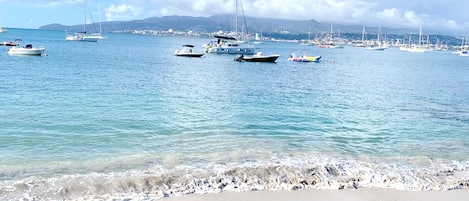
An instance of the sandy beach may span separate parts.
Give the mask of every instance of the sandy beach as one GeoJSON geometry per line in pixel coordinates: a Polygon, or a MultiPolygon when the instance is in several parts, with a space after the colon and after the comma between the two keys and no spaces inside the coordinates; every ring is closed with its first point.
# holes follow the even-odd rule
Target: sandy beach
{"type": "Polygon", "coordinates": [[[319,201],[434,201],[457,200],[469,200],[469,190],[467,189],[447,191],[408,191],[388,189],[370,188],[362,188],[357,190],[311,190],[289,191],[265,191],[243,192],[226,192],[210,194],[194,194],[185,196],[165,198],[164,201],[216,201],[220,200],[229,201],[261,201],[265,200],[274,201],[312,201],[310,200],[319,201]]]}

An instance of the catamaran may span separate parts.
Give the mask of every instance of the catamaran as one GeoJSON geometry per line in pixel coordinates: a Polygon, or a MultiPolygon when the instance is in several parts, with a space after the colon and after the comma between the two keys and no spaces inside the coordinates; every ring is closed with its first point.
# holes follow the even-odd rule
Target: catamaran
{"type": "MultiPolygon", "coordinates": [[[[240,42],[238,39],[239,36],[238,31],[238,9],[240,6],[243,10],[241,0],[235,0],[235,11],[234,36],[230,36],[216,35],[214,36],[215,40],[213,40],[209,43],[203,46],[205,50],[205,52],[209,53],[222,54],[237,54],[250,55],[254,55],[257,49],[252,45],[248,44],[244,44],[244,41],[240,42]]],[[[242,35],[247,34],[243,30],[242,35]]],[[[243,29],[247,25],[243,25],[243,29]]]]}

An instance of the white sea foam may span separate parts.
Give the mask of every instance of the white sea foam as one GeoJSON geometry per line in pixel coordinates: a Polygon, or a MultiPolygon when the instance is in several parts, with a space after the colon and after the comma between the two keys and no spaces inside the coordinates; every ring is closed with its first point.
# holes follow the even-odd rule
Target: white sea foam
{"type": "Polygon", "coordinates": [[[170,196],[177,196],[195,193],[212,193],[224,191],[286,190],[317,189],[352,189],[364,187],[373,187],[420,191],[429,190],[449,190],[469,187],[469,162],[443,161],[428,160],[424,163],[420,162],[424,159],[396,161],[384,163],[380,160],[370,159],[366,161],[352,159],[318,158],[306,160],[299,158],[289,158],[278,157],[265,164],[246,163],[240,164],[231,163],[227,164],[208,164],[203,168],[185,165],[169,168],[158,165],[142,170],[130,170],[122,172],[112,172],[65,175],[52,177],[40,176],[34,176],[18,179],[0,181],[0,200],[113,200],[154,200],[170,196]]]}

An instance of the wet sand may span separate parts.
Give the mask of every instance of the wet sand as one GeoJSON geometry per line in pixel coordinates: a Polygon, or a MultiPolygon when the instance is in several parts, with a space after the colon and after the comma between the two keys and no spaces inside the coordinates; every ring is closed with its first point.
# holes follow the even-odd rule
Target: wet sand
{"type": "Polygon", "coordinates": [[[237,201],[262,201],[266,200],[271,201],[426,201],[465,200],[469,200],[469,189],[445,191],[408,191],[388,189],[370,188],[361,188],[357,190],[311,190],[289,191],[265,191],[243,192],[226,192],[210,194],[195,194],[178,197],[173,197],[162,199],[165,201],[237,201]]]}

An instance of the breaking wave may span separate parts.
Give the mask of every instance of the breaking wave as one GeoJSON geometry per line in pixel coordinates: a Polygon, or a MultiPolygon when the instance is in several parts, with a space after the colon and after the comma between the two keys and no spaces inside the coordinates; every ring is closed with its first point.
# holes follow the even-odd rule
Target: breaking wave
{"type": "Polygon", "coordinates": [[[120,172],[93,173],[57,176],[50,177],[44,176],[35,176],[19,179],[0,181],[0,200],[7,200],[148,200],[154,200],[171,196],[178,196],[195,193],[215,193],[223,191],[290,190],[315,189],[353,189],[365,187],[390,188],[394,189],[420,191],[433,190],[448,190],[465,188],[469,187],[469,162],[443,161],[437,161],[429,159],[409,159],[399,162],[370,161],[366,160],[320,158],[313,160],[306,160],[286,158],[273,161],[263,165],[255,164],[242,164],[208,165],[204,168],[182,165],[172,168],[166,168],[162,166],[155,166],[142,170],[131,170],[120,172]]]}

